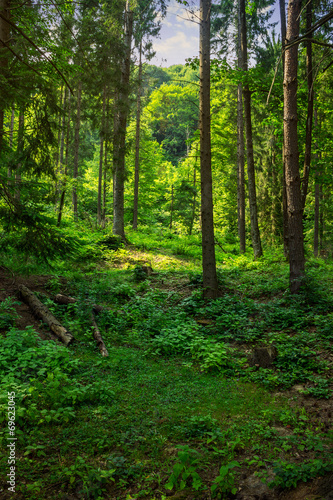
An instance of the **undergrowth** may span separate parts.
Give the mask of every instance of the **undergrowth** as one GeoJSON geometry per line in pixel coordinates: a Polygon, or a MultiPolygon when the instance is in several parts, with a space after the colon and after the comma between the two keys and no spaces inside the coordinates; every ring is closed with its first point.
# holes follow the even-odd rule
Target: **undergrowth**
{"type": "Polygon", "coordinates": [[[188,238],[186,243],[173,236],[163,239],[157,234],[142,238],[142,232],[130,234],[132,247],[126,248],[105,237],[95,238],[96,262],[81,254],[80,271],[76,263],[63,274],[64,265],[60,262],[38,297],[74,336],[77,341],[68,349],[52,341],[41,341],[31,326],[19,331],[14,299],[9,299],[0,304],[0,324],[3,334],[0,346],[0,408],[2,457],[0,463],[4,478],[7,470],[8,392],[14,391],[16,399],[17,468],[20,479],[17,483],[16,498],[63,498],[67,495],[76,495],[82,498],[165,499],[170,491],[184,490],[184,498],[204,498],[208,491],[212,498],[228,498],[235,493],[241,477],[256,474],[275,488],[289,488],[332,470],[331,435],[325,422],[298,405],[298,397],[308,397],[320,402],[332,398],[332,345],[333,307],[330,263],[310,261],[301,293],[296,298],[288,293],[288,265],[275,261],[276,255],[254,262],[245,256],[222,252],[218,269],[220,298],[207,302],[202,298],[202,279],[198,260],[197,237],[188,238]],[[251,365],[248,354],[256,347],[275,345],[278,355],[269,369],[251,365]],[[92,336],[91,313],[95,303],[104,307],[95,317],[110,354],[108,358],[101,358],[92,336]],[[74,296],[78,301],[68,306],[54,304],[53,295],[60,292],[74,296]],[[150,265],[153,269],[151,276],[138,275],[141,265],[150,265]],[[104,261],[98,260],[101,251],[104,261]]]}

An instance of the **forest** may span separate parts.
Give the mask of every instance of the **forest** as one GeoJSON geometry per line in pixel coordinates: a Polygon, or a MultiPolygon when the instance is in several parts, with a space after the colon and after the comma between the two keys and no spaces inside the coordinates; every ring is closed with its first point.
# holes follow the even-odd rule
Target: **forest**
{"type": "Polygon", "coordinates": [[[333,2],[329,0],[41,0],[0,0],[0,498],[51,500],[103,499],[120,500],[333,500],[333,238],[333,2]],[[155,47],[171,5],[182,6],[184,18],[197,26],[200,41],[184,64],[154,65],[155,47]]]}

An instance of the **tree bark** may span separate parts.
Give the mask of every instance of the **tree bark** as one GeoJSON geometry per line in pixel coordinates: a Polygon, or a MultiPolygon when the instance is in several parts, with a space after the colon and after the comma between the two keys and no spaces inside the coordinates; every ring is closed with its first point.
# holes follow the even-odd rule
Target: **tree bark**
{"type": "MultiPolygon", "coordinates": [[[[10,39],[10,26],[3,17],[0,17],[0,72],[1,76],[6,78],[6,74],[8,70],[8,60],[7,56],[8,50],[5,43],[9,43],[10,39]]],[[[2,96],[0,107],[0,154],[3,148],[4,134],[4,124],[5,104],[4,99],[2,96]]],[[[0,12],[6,19],[10,20],[10,0],[0,0],[0,12]]]]}
{"type": "Polygon", "coordinates": [[[103,182],[103,193],[102,214],[102,220],[101,224],[103,230],[106,226],[106,201],[107,181],[107,174],[106,176],[107,170],[107,161],[108,147],[108,143],[106,139],[105,141],[104,156],[104,161],[103,182]]]}
{"type": "MultiPolygon", "coordinates": [[[[24,146],[24,111],[20,109],[18,123],[19,121],[18,128],[18,132],[17,151],[19,155],[19,156],[23,154],[24,146]]],[[[15,199],[19,201],[20,200],[21,178],[21,171],[22,163],[23,162],[19,161],[16,168],[15,177],[15,199]]]]}
{"type": "Polygon", "coordinates": [[[73,205],[74,219],[77,219],[78,213],[78,204],[77,191],[76,180],[78,176],[79,149],[80,143],[80,136],[79,138],[81,119],[81,103],[82,87],[82,83],[80,80],[78,84],[77,99],[77,109],[75,129],[74,144],[74,152],[73,173],[74,185],[73,189],[72,198],[73,205]]]}
{"type": "Polygon", "coordinates": [[[197,155],[195,158],[195,162],[193,170],[193,187],[194,189],[193,194],[192,211],[191,220],[190,224],[189,235],[192,235],[193,227],[195,218],[196,204],[196,173],[197,155]]]}
{"type": "Polygon", "coordinates": [[[174,186],[172,185],[171,195],[171,199],[170,216],[170,222],[169,227],[170,231],[172,229],[173,221],[173,214],[174,196],[174,186]]]}
{"type": "MultiPolygon", "coordinates": [[[[65,162],[64,176],[64,180],[62,186],[62,190],[59,203],[59,209],[58,214],[57,227],[60,227],[65,199],[66,191],[66,182],[67,170],[69,154],[69,135],[70,129],[71,101],[69,93],[67,95],[67,100],[64,101],[64,105],[65,107],[64,111],[63,128],[62,133],[63,135],[65,128],[65,112],[67,109],[68,122],[67,120],[66,139],[65,162]]],[[[62,139],[62,143],[60,151],[60,160],[62,166],[63,164],[64,145],[63,143],[64,137],[62,134],[62,139]]]]}
{"type": "Polygon", "coordinates": [[[125,35],[124,39],[125,47],[125,59],[122,67],[121,84],[121,90],[118,94],[118,108],[115,118],[114,138],[113,159],[113,175],[114,184],[113,189],[114,193],[113,208],[113,234],[121,236],[125,241],[124,222],[124,193],[125,171],[126,135],[126,130],[127,118],[129,110],[129,88],[130,70],[131,48],[133,29],[133,13],[130,9],[130,0],[127,0],[125,11],[125,35]]]}
{"type": "Polygon", "coordinates": [[[316,172],[315,194],[314,220],[314,257],[318,257],[319,253],[319,224],[320,204],[320,186],[317,179],[318,177],[318,173],[316,172]]]}
{"type": "Polygon", "coordinates": [[[54,334],[61,339],[66,346],[73,342],[74,338],[60,323],[50,312],[46,306],[40,302],[34,294],[28,288],[23,285],[19,285],[19,291],[25,303],[29,306],[33,313],[36,318],[40,319],[46,323],[54,334]]]}
{"type": "Polygon", "coordinates": [[[211,159],[211,123],[210,100],[210,26],[211,0],[200,0],[200,156],[201,178],[201,210],[202,232],[202,258],[204,298],[213,298],[217,297],[218,287],[216,268],[214,231],[213,210],[212,180],[211,159]]]}
{"type": "MultiPolygon", "coordinates": [[[[313,73],[312,54],[312,43],[310,39],[306,44],[307,51],[306,66],[307,75],[308,95],[307,118],[306,124],[306,128],[305,151],[301,197],[302,203],[302,211],[304,212],[308,187],[309,176],[311,160],[312,134],[313,113],[314,105],[313,73]]],[[[310,30],[312,26],[312,0],[309,0],[306,6],[306,31],[310,30]]]]}
{"type": "Polygon", "coordinates": [[[135,167],[134,190],[133,217],[133,229],[136,230],[138,221],[138,204],[139,182],[140,160],[140,131],[141,109],[141,97],[142,75],[142,41],[141,39],[139,50],[139,78],[137,100],[136,125],[136,133],[135,156],[135,167]]]}
{"type": "MultiPolygon", "coordinates": [[[[319,169],[318,164],[319,156],[317,151],[315,155],[316,164],[315,179],[315,195],[314,218],[314,257],[318,257],[319,253],[319,233],[320,211],[320,191],[321,187],[319,181],[319,169]]],[[[317,110],[315,107],[314,112],[314,122],[315,130],[319,129],[318,128],[318,123],[317,110]]],[[[318,150],[318,143],[315,144],[317,150],[318,150]]]]}
{"type": "MultiPolygon", "coordinates": [[[[283,218],[283,235],[284,255],[287,260],[289,260],[289,241],[288,230],[289,232],[288,223],[288,213],[287,202],[286,179],[285,167],[284,152],[284,144],[282,147],[283,177],[282,182],[282,196],[283,204],[282,202],[283,218]]],[[[285,4],[285,0],[279,0],[280,12],[281,35],[282,43],[282,57],[283,73],[284,75],[285,61],[285,52],[284,52],[286,40],[286,25],[285,4]]]]}
{"type": "MultiPolygon", "coordinates": [[[[240,246],[240,253],[245,253],[246,249],[246,237],[245,214],[245,155],[244,132],[243,101],[242,84],[239,82],[237,92],[237,195],[238,227],[238,231],[240,246]]],[[[238,5],[238,68],[240,69],[244,68],[243,53],[241,49],[241,27],[240,2],[238,5]]]]}
{"type": "Polygon", "coordinates": [[[100,148],[99,169],[98,188],[97,211],[97,222],[100,227],[102,220],[102,194],[103,172],[103,162],[104,156],[103,151],[104,147],[105,129],[105,121],[106,99],[106,86],[104,86],[103,95],[102,119],[100,139],[100,148]]]}
{"type": "MultiPolygon", "coordinates": [[[[15,111],[14,107],[13,107],[11,115],[10,133],[9,140],[9,146],[11,150],[13,146],[14,125],[15,119],[15,111]]],[[[8,177],[11,178],[12,174],[11,168],[8,168],[8,177]]],[[[9,183],[10,184],[11,184],[10,180],[9,183]]]]}
{"type": "MultiPolygon", "coordinates": [[[[250,210],[251,230],[251,236],[254,254],[255,259],[262,257],[262,250],[258,220],[257,208],[256,191],[255,172],[253,146],[251,111],[251,94],[248,84],[243,85],[244,112],[246,136],[247,169],[248,175],[248,186],[250,210]]],[[[246,25],[245,4],[245,0],[239,0],[240,10],[241,34],[241,50],[243,66],[243,70],[247,72],[247,34],[246,25]]]]}
{"type": "MultiPolygon", "coordinates": [[[[297,128],[297,80],[298,58],[298,44],[289,48],[286,52],[285,61],[284,84],[284,139],[286,174],[287,202],[288,208],[289,234],[289,254],[290,276],[290,291],[295,294],[299,291],[304,273],[304,250],[302,216],[302,210],[301,189],[299,167],[298,135],[297,128]]],[[[287,31],[286,38],[291,42],[298,37],[300,20],[301,0],[289,0],[287,31]]]]}

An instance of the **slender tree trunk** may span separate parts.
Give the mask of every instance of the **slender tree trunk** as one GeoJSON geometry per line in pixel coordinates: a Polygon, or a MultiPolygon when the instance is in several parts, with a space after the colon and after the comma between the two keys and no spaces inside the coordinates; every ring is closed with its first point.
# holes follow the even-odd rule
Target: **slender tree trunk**
{"type": "Polygon", "coordinates": [[[107,163],[108,143],[106,139],[105,142],[104,162],[103,181],[103,196],[102,215],[102,219],[101,223],[102,229],[105,229],[106,225],[106,194],[107,180],[106,176],[107,168],[107,163]]]}
{"type": "Polygon", "coordinates": [[[170,216],[170,221],[169,228],[172,229],[173,219],[173,213],[174,197],[174,186],[172,185],[171,197],[171,201],[170,216]]]}
{"type": "Polygon", "coordinates": [[[193,227],[195,218],[196,202],[196,169],[197,157],[196,155],[195,163],[193,171],[193,186],[194,190],[193,193],[192,212],[191,221],[190,226],[189,235],[192,235],[193,227]]]}
{"type": "MultiPolygon", "coordinates": [[[[68,173],[67,170],[69,155],[69,137],[70,129],[71,107],[71,101],[69,93],[65,95],[64,105],[65,107],[64,111],[63,128],[63,133],[65,129],[65,113],[66,109],[68,118],[67,119],[66,140],[65,161],[65,168],[63,173],[64,177],[62,186],[62,190],[59,203],[57,226],[59,227],[61,223],[62,216],[65,199],[66,191],[66,177],[68,173]]],[[[61,169],[63,165],[64,145],[64,137],[62,134],[62,141],[61,146],[60,153],[61,169]]]]}
{"type": "MultiPolygon", "coordinates": [[[[8,50],[5,44],[10,42],[10,25],[1,16],[0,21],[0,75],[6,79],[7,75],[6,74],[8,70],[8,60],[7,56],[8,50]]],[[[5,104],[2,97],[0,104],[0,155],[3,149],[4,122],[4,112],[5,114],[4,106],[5,104]]],[[[10,20],[10,0],[0,0],[0,12],[6,19],[10,20]]]]}
{"type": "MultiPolygon", "coordinates": [[[[240,253],[245,253],[246,249],[246,237],[245,214],[245,155],[244,132],[243,101],[242,84],[239,82],[237,92],[237,197],[238,219],[238,231],[240,246],[240,253]]],[[[241,49],[241,28],[240,3],[238,5],[238,68],[240,69],[244,68],[243,53],[241,49]]]]}
{"type": "MultiPolygon", "coordinates": [[[[60,152],[61,146],[62,128],[62,124],[64,117],[59,113],[58,129],[58,133],[57,146],[54,157],[55,161],[55,171],[56,175],[55,188],[55,206],[57,203],[57,198],[59,189],[58,186],[58,179],[60,172],[60,152]]],[[[63,86],[61,86],[60,93],[60,99],[59,108],[62,109],[63,107],[63,101],[65,98],[63,88],[63,86]]]]}
{"type": "MultiPolygon", "coordinates": [[[[10,128],[9,145],[10,149],[12,149],[13,145],[14,126],[15,118],[15,110],[14,108],[12,109],[11,120],[10,128]]],[[[8,177],[11,178],[12,174],[11,168],[8,168],[8,177]]]]}
{"type": "Polygon", "coordinates": [[[319,200],[320,205],[319,210],[319,242],[320,256],[323,252],[324,234],[324,198],[323,187],[321,183],[319,190],[319,200]]]}
{"type": "Polygon", "coordinates": [[[318,172],[316,172],[315,195],[314,226],[314,257],[318,257],[319,251],[319,224],[320,204],[320,186],[317,179],[318,177],[318,172]]]}
{"type": "Polygon", "coordinates": [[[113,234],[118,235],[125,239],[124,224],[124,194],[125,172],[126,133],[126,126],[129,107],[129,87],[130,71],[131,49],[133,26],[133,13],[130,9],[130,1],[127,0],[125,12],[125,35],[124,40],[126,49],[125,54],[125,58],[122,69],[121,82],[121,91],[118,95],[118,115],[115,120],[114,139],[113,164],[114,195],[113,206],[113,234]]]}
{"type": "MultiPolygon", "coordinates": [[[[319,156],[317,151],[315,157],[316,162],[315,181],[315,196],[314,219],[314,257],[318,257],[319,253],[319,231],[320,209],[320,195],[319,172],[319,156]]],[[[315,107],[314,112],[314,126],[316,131],[318,132],[318,123],[317,110],[315,107]]],[[[316,142],[315,147],[318,152],[318,145],[316,142]]]]}
{"type": "MultiPolygon", "coordinates": [[[[283,218],[283,234],[284,254],[285,258],[289,261],[289,241],[288,230],[289,232],[288,223],[288,213],[287,202],[286,179],[285,169],[284,148],[284,143],[282,149],[283,174],[282,183],[282,196],[283,204],[282,202],[283,218]]],[[[285,4],[285,0],[279,0],[280,12],[281,35],[282,41],[282,55],[283,73],[284,75],[285,61],[285,53],[284,53],[286,38],[286,25],[285,4]]]]}
{"type": "MultiPolygon", "coordinates": [[[[309,176],[311,160],[312,131],[314,100],[313,80],[312,49],[312,44],[310,40],[306,43],[307,51],[307,56],[306,63],[307,73],[308,95],[307,118],[306,127],[305,153],[301,197],[302,203],[302,211],[304,212],[308,187],[309,176]]],[[[312,0],[309,0],[306,6],[306,31],[310,30],[312,25],[312,0]]]]}
{"type": "MultiPolygon", "coordinates": [[[[300,182],[298,140],[297,125],[297,79],[298,57],[298,45],[294,45],[286,51],[285,61],[284,84],[284,134],[286,178],[289,230],[289,253],[290,275],[290,289],[293,294],[299,291],[304,273],[304,249],[303,236],[302,213],[301,186],[300,182]]],[[[300,20],[301,0],[289,0],[287,32],[286,39],[291,42],[298,37],[300,20]]]]}
{"type": "Polygon", "coordinates": [[[134,190],[133,217],[133,229],[136,230],[138,221],[138,204],[139,182],[140,154],[140,131],[141,109],[141,97],[142,75],[142,41],[141,39],[139,50],[139,77],[138,88],[137,101],[136,124],[136,134],[135,157],[135,167],[134,190]]]}
{"type": "Polygon", "coordinates": [[[103,95],[102,121],[102,127],[100,138],[100,149],[99,168],[98,189],[97,212],[97,222],[100,227],[102,220],[102,192],[103,170],[103,163],[104,155],[103,151],[104,147],[105,127],[105,121],[106,99],[106,86],[104,86],[103,95]]]}
{"type": "MultiPolygon", "coordinates": [[[[24,146],[24,111],[20,109],[19,116],[18,134],[17,151],[19,155],[19,156],[23,154],[24,146]]],[[[15,199],[19,201],[20,200],[21,178],[21,171],[22,163],[20,160],[17,165],[16,171],[15,174],[15,199]]]]}
{"type": "Polygon", "coordinates": [[[211,0],[200,0],[200,156],[201,178],[201,209],[202,231],[202,257],[204,298],[214,298],[217,296],[218,286],[216,270],[215,249],[213,212],[212,178],[211,161],[211,123],[210,100],[210,26],[211,0]]]}
{"type": "Polygon", "coordinates": [[[73,173],[74,185],[73,189],[72,198],[73,205],[74,219],[77,219],[78,213],[78,204],[77,191],[76,180],[78,176],[78,169],[79,153],[80,139],[79,135],[80,131],[81,117],[81,103],[82,87],[82,83],[80,80],[78,84],[77,99],[77,109],[75,129],[74,144],[74,152],[73,173]]]}
{"type": "Polygon", "coordinates": [[[274,242],[274,238],[279,234],[278,227],[278,222],[280,213],[278,199],[277,194],[279,189],[279,185],[277,177],[276,164],[276,154],[275,141],[275,137],[273,136],[272,142],[271,165],[272,180],[271,181],[271,190],[272,208],[271,206],[272,214],[271,218],[272,224],[272,243],[274,242]]]}
{"type": "MultiPolygon", "coordinates": [[[[256,193],[255,172],[253,146],[251,111],[251,93],[248,84],[245,84],[243,88],[244,109],[246,137],[247,160],[248,182],[251,226],[251,235],[254,254],[255,259],[262,257],[262,250],[258,220],[256,193]]],[[[241,31],[241,52],[242,56],[243,70],[247,72],[247,34],[245,8],[245,0],[239,0],[241,31]]]]}

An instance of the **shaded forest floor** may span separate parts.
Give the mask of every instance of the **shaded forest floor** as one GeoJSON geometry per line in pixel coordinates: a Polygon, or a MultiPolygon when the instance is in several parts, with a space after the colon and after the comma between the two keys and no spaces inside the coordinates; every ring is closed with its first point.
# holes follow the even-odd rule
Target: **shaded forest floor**
{"type": "Polygon", "coordinates": [[[1,386],[0,405],[2,457],[0,461],[2,498],[61,499],[108,498],[116,500],[208,499],[212,498],[316,500],[333,498],[332,413],[333,263],[308,259],[307,278],[300,296],[291,298],[288,291],[288,266],[273,254],[257,262],[231,251],[218,253],[220,298],[206,303],[202,296],[198,242],[193,237],[188,244],[176,238],[164,241],[141,235],[131,237],[132,246],[114,250],[105,245],[94,261],[87,258],[49,274],[14,275],[5,267],[0,268],[0,363],[1,386]],[[17,298],[18,284],[27,285],[72,333],[77,341],[68,348],[63,347],[17,298]],[[16,494],[7,491],[8,451],[7,447],[8,391],[16,392],[16,494]],[[109,358],[101,357],[92,338],[91,309],[96,302],[104,307],[97,321],[109,352],[109,358]],[[251,366],[251,354],[255,348],[274,345],[278,354],[270,367],[251,366]],[[67,307],[52,302],[56,292],[74,296],[78,302],[67,307]]]}

